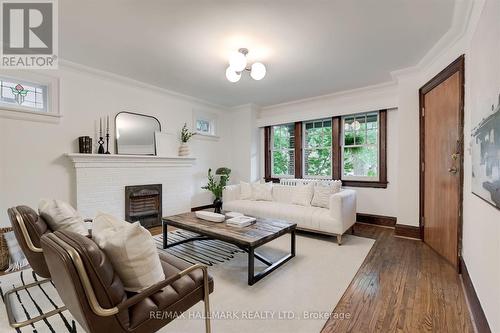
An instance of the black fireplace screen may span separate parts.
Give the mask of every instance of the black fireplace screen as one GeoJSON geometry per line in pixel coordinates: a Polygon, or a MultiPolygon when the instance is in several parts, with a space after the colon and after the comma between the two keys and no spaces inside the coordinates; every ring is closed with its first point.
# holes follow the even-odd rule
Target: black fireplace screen
{"type": "Polygon", "coordinates": [[[134,222],[139,221],[144,228],[148,228],[161,225],[162,209],[162,184],[155,184],[151,185],[147,185],[125,186],[125,219],[129,222],[134,222]]]}

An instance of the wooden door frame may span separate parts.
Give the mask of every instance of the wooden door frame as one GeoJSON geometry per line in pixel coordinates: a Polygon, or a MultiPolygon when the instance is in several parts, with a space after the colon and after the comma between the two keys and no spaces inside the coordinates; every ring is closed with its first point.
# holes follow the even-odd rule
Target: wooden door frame
{"type": "MultiPolygon", "coordinates": [[[[419,90],[419,125],[420,143],[419,152],[420,156],[419,161],[419,180],[420,184],[419,205],[419,224],[421,239],[425,242],[425,237],[424,232],[425,224],[423,220],[424,215],[425,183],[424,171],[425,167],[423,168],[425,160],[425,134],[424,107],[425,109],[424,97],[427,93],[456,73],[460,73],[460,99],[459,122],[458,132],[460,135],[459,139],[461,143],[459,146],[460,159],[459,172],[460,181],[459,190],[459,218],[457,232],[457,263],[460,263],[460,255],[462,247],[463,202],[463,185],[464,175],[463,171],[464,161],[464,99],[465,92],[464,90],[465,78],[465,55],[461,56],[425,84],[419,90]]],[[[460,270],[460,264],[456,269],[460,270]]]]}

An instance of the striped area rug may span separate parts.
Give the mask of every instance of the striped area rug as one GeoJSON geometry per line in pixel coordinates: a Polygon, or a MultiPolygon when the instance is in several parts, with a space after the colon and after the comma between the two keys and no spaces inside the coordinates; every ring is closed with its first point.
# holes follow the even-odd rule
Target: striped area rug
{"type": "MultiPolygon", "coordinates": [[[[160,251],[163,251],[188,262],[192,264],[200,263],[211,266],[227,261],[234,258],[234,254],[244,251],[233,245],[219,240],[206,240],[190,242],[178,245],[171,248],[162,249],[163,239],[163,235],[158,235],[154,237],[160,251]]],[[[168,233],[167,243],[181,241],[185,239],[195,237],[200,235],[188,231],[176,230],[168,233]]]]}
{"type": "MultiPolygon", "coordinates": [[[[233,259],[235,254],[243,251],[237,247],[221,241],[213,240],[196,241],[182,244],[166,250],[162,249],[163,235],[154,236],[159,251],[166,252],[191,264],[202,263],[209,266],[213,266],[233,259]]],[[[44,284],[20,291],[12,296],[16,319],[20,321],[32,318],[57,308],[63,306],[53,283],[44,284]]],[[[66,332],[75,333],[84,331],[73,318],[69,312],[65,311],[54,316],[17,330],[11,328],[8,323],[5,307],[2,301],[0,305],[0,332],[26,332],[39,333],[43,332],[62,333],[66,332]]],[[[13,288],[43,279],[35,274],[30,268],[20,271],[0,276],[0,293],[3,302],[5,292],[13,288]]],[[[176,230],[168,233],[168,242],[174,242],[199,235],[186,231],[176,230]]]]}
{"type": "MultiPolygon", "coordinates": [[[[9,296],[14,307],[15,314],[17,321],[23,321],[37,316],[63,306],[55,287],[52,282],[30,288],[26,290],[19,291],[9,296]]],[[[52,332],[56,333],[71,332],[84,332],[76,322],[67,310],[56,315],[20,329],[12,329],[8,324],[8,320],[4,303],[0,304],[0,332],[52,332]]],[[[3,302],[4,300],[4,293],[13,288],[44,279],[35,274],[30,268],[5,275],[0,278],[0,290],[3,302]]]]}

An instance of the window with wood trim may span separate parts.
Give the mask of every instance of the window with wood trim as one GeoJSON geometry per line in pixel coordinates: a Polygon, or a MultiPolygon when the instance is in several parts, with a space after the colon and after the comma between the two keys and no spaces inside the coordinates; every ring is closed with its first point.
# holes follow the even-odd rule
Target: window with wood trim
{"type": "Polygon", "coordinates": [[[303,125],[304,130],[303,149],[303,178],[332,178],[332,118],[327,119],[304,122],[303,125]]]}
{"type": "Polygon", "coordinates": [[[274,178],[295,177],[295,123],[273,126],[271,127],[271,175],[274,178]]]}
{"type": "Polygon", "coordinates": [[[293,177],[298,178],[312,178],[341,179],[344,186],[387,188],[386,154],[387,136],[387,110],[381,110],[372,112],[332,118],[266,127],[264,131],[265,143],[265,180],[279,181],[279,178],[293,177]]]}
{"type": "Polygon", "coordinates": [[[341,176],[343,180],[374,181],[379,181],[379,142],[378,138],[379,134],[379,116],[378,112],[372,112],[342,117],[341,155],[342,161],[342,169],[341,176]]]}

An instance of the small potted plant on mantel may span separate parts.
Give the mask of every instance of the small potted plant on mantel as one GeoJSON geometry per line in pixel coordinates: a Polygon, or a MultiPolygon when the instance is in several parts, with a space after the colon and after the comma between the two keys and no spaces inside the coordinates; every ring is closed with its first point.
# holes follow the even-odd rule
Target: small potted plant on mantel
{"type": "Polygon", "coordinates": [[[181,134],[180,136],[181,140],[181,144],[179,148],[179,156],[188,156],[190,153],[188,142],[191,138],[192,136],[196,134],[197,133],[192,132],[187,128],[187,124],[185,123],[181,130],[181,134]]]}
{"type": "Polygon", "coordinates": [[[214,194],[215,200],[213,201],[214,209],[214,213],[221,213],[222,205],[222,193],[226,186],[230,176],[231,169],[225,167],[221,167],[216,170],[215,175],[221,178],[217,181],[212,173],[211,169],[208,170],[208,184],[201,188],[208,190],[214,194]]]}

